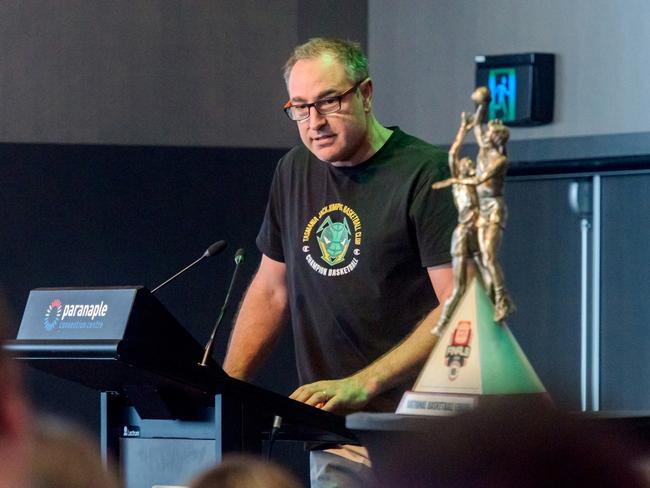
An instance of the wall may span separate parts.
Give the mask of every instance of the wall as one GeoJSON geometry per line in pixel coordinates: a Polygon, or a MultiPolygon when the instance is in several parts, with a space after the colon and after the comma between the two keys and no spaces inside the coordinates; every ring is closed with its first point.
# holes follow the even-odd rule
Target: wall
{"type": "Polygon", "coordinates": [[[650,3],[642,0],[619,1],[590,0],[534,2],[530,0],[416,1],[400,3],[399,23],[394,20],[394,3],[386,0],[369,0],[369,53],[375,85],[374,109],[383,123],[396,124],[429,141],[448,145],[458,128],[460,111],[473,109],[469,96],[475,86],[474,56],[546,51],[556,55],[555,121],[549,126],[511,129],[512,142],[509,146],[510,175],[529,175],[510,179],[506,193],[510,216],[501,257],[511,292],[520,309],[508,322],[557,404],[565,408],[644,409],[650,400],[646,390],[634,386],[637,379],[621,361],[622,357],[644,357],[648,335],[643,326],[649,310],[641,298],[647,296],[648,267],[643,265],[647,240],[645,228],[635,223],[648,220],[650,121],[636,116],[650,106],[650,93],[645,80],[650,76],[650,55],[645,46],[650,24],[650,3]],[[593,171],[602,179],[602,195],[594,198],[588,218],[586,301],[581,297],[581,220],[569,209],[569,187],[576,177],[587,182],[593,171]],[[581,318],[589,328],[581,335],[581,318]]]}
{"type": "Polygon", "coordinates": [[[334,35],[355,38],[366,44],[366,2],[276,0],[269,2],[250,0],[188,1],[177,0],[112,1],[92,0],[12,0],[0,3],[0,110],[0,142],[28,142],[261,147],[289,147],[297,140],[292,124],[280,110],[287,97],[280,69],[295,44],[315,35],[334,35]]]}
{"type": "MultiPolygon", "coordinates": [[[[274,165],[285,149],[298,141],[296,127],[280,110],[287,98],[280,68],[294,45],[316,35],[352,38],[366,45],[367,1],[325,0],[233,0],[203,1],[161,0],[11,0],[0,3],[0,207],[0,290],[7,303],[11,332],[15,333],[30,289],[45,286],[143,284],[152,287],[192,260],[216,239],[228,239],[231,248],[160,292],[160,299],[201,343],[206,340],[224,295],[232,267],[231,256],[237,246],[247,247],[249,254],[233,299],[238,300],[260,259],[253,242],[261,221],[274,165]]],[[[75,418],[96,430],[100,407],[97,392],[37,371],[28,371],[27,382],[37,408],[75,418]]],[[[284,335],[275,355],[261,373],[256,383],[286,395],[297,386],[290,333],[284,335]]],[[[276,457],[294,462],[304,474],[306,456],[299,442],[294,450],[281,444],[274,451],[276,457]]],[[[230,313],[219,332],[215,358],[222,359],[230,327],[230,313]]]]}
{"type": "Polygon", "coordinates": [[[438,143],[449,143],[456,131],[460,111],[473,109],[469,97],[474,85],[474,56],[528,52],[548,52],[556,54],[556,95],[554,124],[542,127],[513,129],[512,139],[532,139],[650,131],[650,120],[639,116],[650,103],[650,95],[646,81],[650,75],[650,52],[645,48],[650,27],[650,3],[644,0],[626,0],[615,2],[604,0],[550,0],[543,2],[531,0],[486,0],[466,1],[444,0],[417,0],[400,3],[398,22],[394,16],[395,4],[389,0],[369,0],[369,53],[376,90],[375,107],[382,121],[400,126],[427,140],[438,143]]]}
{"type": "MultiPolygon", "coordinates": [[[[247,249],[248,255],[232,297],[233,301],[219,332],[215,358],[222,360],[234,310],[260,259],[254,240],[263,216],[268,189],[275,164],[283,150],[59,145],[54,146],[0,144],[0,220],[3,224],[0,240],[0,277],[9,307],[9,329],[15,335],[30,289],[40,287],[132,285],[144,285],[151,289],[198,257],[214,241],[226,239],[230,246],[221,254],[205,261],[156,293],[160,300],[200,343],[206,343],[224,297],[234,265],[232,257],[238,246],[247,249]]],[[[90,424],[97,422],[99,412],[97,395],[69,382],[30,370],[29,380],[35,403],[48,411],[82,418],[90,424]]],[[[258,380],[270,388],[289,394],[296,382],[290,343],[286,341],[258,380]]]]}

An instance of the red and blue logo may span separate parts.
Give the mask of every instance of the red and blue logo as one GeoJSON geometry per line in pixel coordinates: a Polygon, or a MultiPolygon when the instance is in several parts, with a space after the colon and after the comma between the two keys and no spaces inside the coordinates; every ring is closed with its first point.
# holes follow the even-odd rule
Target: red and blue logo
{"type": "Polygon", "coordinates": [[[60,299],[54,299],[49,305],[46,310],[44,317],[43,324],[46,330],[50,331],[56,328],[61,320],[62,316],[63,307],[60,299]]]}

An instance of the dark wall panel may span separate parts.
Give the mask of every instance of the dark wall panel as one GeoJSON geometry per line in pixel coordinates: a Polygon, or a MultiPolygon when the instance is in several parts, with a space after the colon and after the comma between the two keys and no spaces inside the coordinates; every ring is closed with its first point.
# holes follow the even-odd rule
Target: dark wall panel
{"type": "Polygon", "coordinates": [[[506,190],[506,198],[509,209],[509,217],[501,253],[507,285],[517,306],[517,312],[508,319],[508,323],[530,361],[557,405],[565,408],[580,409],[580,226],[578,218],[569,208],[568,197],[570,179],[510,180],[506,190]]]}
{"type": "MultiPolygon", "coordinates": [[[[236,304],[260,261],[254,240],[263,215],[272,173],[282,150],[201,148],[34,145],[0,145],[0,278],[11,312],[11,332],[15,334],[29,290],[36,287],[144,284],[151,288],[194,260],[215,240],[226,239],[230,247],[223,253],[206,261],[159,292],[159,298],[201,343],[206,341],[216,317],[234,266],[232,255],[238,247],[245,247],[249,253],[233,297],[236,304]]],[[[34,372],[30,380],[34,400],[38,406],[81,419],[94,428],[98,417],[97,394],[71,383],[34,372]]],[[[296,383],[291,344],[288,335],[283,338],[284,344],[260,376],[259,383],[282,393],[290,392],[296,383]]],[[[230,313],[223,324],[215,357],[222,358],[230,327],[230,313]]]]}
{"type": "Polygon", "coordinates": [[[650,361],[650,345],[648,324],[650,317],[650,266],[648,262],[648,243],[650,239],[650,174],[612,176],[603,178],[602,189],[603,213],[602,256],[601,353],[601,394],[603,408],[622,410],[647,410],[650,403],[650,361]]]}

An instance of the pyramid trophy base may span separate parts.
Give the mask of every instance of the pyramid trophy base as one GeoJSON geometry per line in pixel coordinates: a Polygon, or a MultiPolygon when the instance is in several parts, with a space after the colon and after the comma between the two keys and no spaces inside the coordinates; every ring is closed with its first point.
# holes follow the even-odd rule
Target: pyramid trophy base
{"type": "Polygon", "coordinates": [[[493,318],[493,306],[482,285],[475,278],[470,284],[430,355],[412,390],[405,393],[397,409],[397,414],[440,416],[458,414],[484,404],[512,403],[551,404],[550,397],[516,340],[505,323],[496,323],[493,318]]]}

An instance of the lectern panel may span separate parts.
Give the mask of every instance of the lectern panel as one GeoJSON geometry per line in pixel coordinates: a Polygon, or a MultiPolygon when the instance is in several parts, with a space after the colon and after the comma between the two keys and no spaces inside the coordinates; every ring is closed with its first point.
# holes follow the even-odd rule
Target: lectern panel
{"type": "Polygon", "coordinates": [[[119,288],[117,289],[37,289],[30,293],[17,337],[18,340],[30,339],[55,340],[121,340],[136,296],[137,288],[119,288]]]}
{"type": "Polygon", "coordinates": [[[214,439],[134,438],[124,438],[120,440],[121,463],[126,487],[151,487],[156,485],[171,486],[187,486],[192,479],[200,472],[216,464],[214,439]]]}

